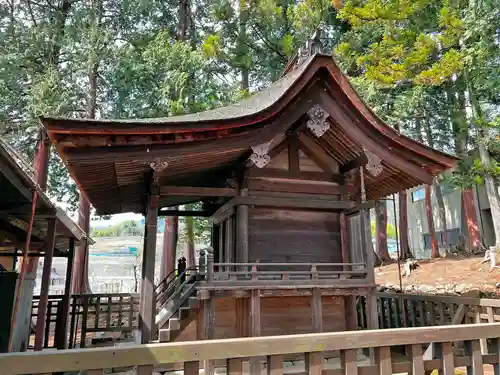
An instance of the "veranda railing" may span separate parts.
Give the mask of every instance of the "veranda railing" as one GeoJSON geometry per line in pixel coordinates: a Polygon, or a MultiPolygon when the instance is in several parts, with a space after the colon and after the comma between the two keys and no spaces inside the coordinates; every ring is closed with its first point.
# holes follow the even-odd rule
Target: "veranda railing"
{"type": "Polygon", "coordinates": [[[486,324],[378,330],[263,337],[142,345],[119,347],[67,350],[52,352],[22,353],[0,354],[0,375],[36,374],[86,370],[89,375],[103,374],[104,369],[121,368],[129,366],[137,366],[137,373],[141,375],[151,374],[155,367],[167,364],[182,363],[185,375],[198,375],[201,361],[223,360],[229,375],[242,374],[249,360],[257,365],[250,366],[250,375],[260,375],[265,364],[268,375],[279,375],[286,373],[283,363],[286,355],[302,352],[305,362],[305,373],[313,375],[335,375],[339,374],[356,375],[407,373],[422,375],[436,369],[446,375],[452,375],[456,367],[466,367],[469,374],[482,374],[484,364],[493,365],[494,373],[499,373],[499,351],[500,323],[486,324]],[[340,359],[338,368],[325,368],[324,353],[332,351],[340,352],[340,359]],[[423,349],[427,343],[433,343],[441,348],[435,359],[424,360],[423,349]],[[374,348],[375,356],[367,363],[361,363],[358,358],[360,349],[374,348]],[[485,355],[481,354],[480,339],[490,340],[495,351],[485,355]],[[397,358],[392,348],[404,346],[406,355],[397,358]],[[458,351],[454,349],[457,342],[463,343],[464,350],[458,351]]]}

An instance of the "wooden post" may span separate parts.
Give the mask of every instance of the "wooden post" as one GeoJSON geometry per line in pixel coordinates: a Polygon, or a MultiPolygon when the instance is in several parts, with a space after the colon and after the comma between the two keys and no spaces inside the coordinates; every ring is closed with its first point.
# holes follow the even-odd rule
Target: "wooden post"
{"type": "MultiPolygon", "coordinates": [[[[200,308],[198,309],[197,330],[197,339],[202,340],[209,340],[214,338],[215,313],[216,301],[212,293],[208,292],[208,296],[205,295],[205,298],[201,300],[200,308]]],[[[203,364],[204,368],[205,375],[214,375],[214,360],[205,360],[203,364]]]]}
{"type": "MultiPolygon", "coordinates": [[[[60,321],[58,326],[57,335],[56,339],[57,341],[56,345],[58,349],[67,349],[69,342],[67,332],[68,334],[68,323],[69,315],[71,307],[72,295],[72,279],[74,268],[75,246],[75,239],[71,238],[69,246],[68,255],[65,283],[65,291],[63,299],[63,303],[60,321]]],[[[82,325],[86,322],[82,321],[82,325]]],[[[72,307],[76,309],[76,306],[72,307]]]]}
{"type": "MultiPolygon", "coordinates": [[[[364,208],[360,210],[360,234],[362,247],[365,249],[365,265],[367,273],[367,282],[371,284],[375,285],[374,270],[374,255],[371,243],[368,243],[367,232],[367,228],[370,228],[370,222],[366,220],[369,216],[369,212],[364,208]]],[[[375,286],[368,291],[366,298],[367,324],[367,329],[378,329],[379,327],[378,323],[377,304],[375,293],[375,286]]],[[[361,193],[361,202],[362,204],[366,202],[366,194],[364,176],[364,168],[362,165],[359,170],[360,171],[361,193]]],[[[375,353],[373,348],[369,348],[370,363],[375,364],[375,353]]]]}
{"type": "Polygon", "coordinates": [[[206,274],[207,260],[206,256],[206,252],[205,250],[201,250],[199,254],[199,264],[198,275],[201,280],[205,279],[206,274]]]}
{"type": "Polygon", "coordinates": [[[322,304],[322,300],[321,289],[317,288],[312,289],[311,302],[312,322],[313,328],[313,332],[318,333],[323,332],[323,327],[322,304]]]}
{"type": "Polygon", "coordinates": [[[209,283],[213,282],[214,276],[214,258],[213,249],[209,248],[208,247],[206,254],[207,267],[206,274],[206,281],[209,283]]]}
{"type": "Polygon", "coordinates": [[[41,284],[40,295],[38,308],[36,328],[34,348],[35,351],[40,351],[43,347],[43,341],[46,322],[48,294],[49,296],[50,280],[55,242],[56,219],[52,218],[47,220],[46,246],[41,284]]]}
{"type": "MultiPolygon", "coordinates": [[[[225,240],[225,235],[227,223],[227,220],[225,220],[220,223],[220,229],[218,235],[219,235],[218,246],[218,247],[213,249],[216,254],[214,253],[214,259],[217,259],[217,263],[224,263],[225,259],[225,249],[226,245],[225,240]]],[[[217,271],[218,272],[224,271],[224,269],[219,268],[218,266],[217,271]]]]}
{"type": "Polygon", "coordinates": [[[165,219],[165,228],[163,238],[163,249],[161,261],[160,274],[160,280],[164,280],[168,275],[172,273],[175,268],[176,262],[176,251],[178,239],[178,217],[171,217],[167,216],[165,219]]]}
{"type": "MultiPolygon", "coordinates": [[[[72,285],[72,294],[83,294],[88,292],[88,242],[83,241],[78,244],[76,249],[74,271],[72,285]]],[[[78,215],[78,224],[83,231],[88,234],[90,230],[90,204],[81,191],[80,193],[78,215]]]]}
{"type": "MultiPolygon", "coordinates": [[[[251,291],[250,304],[250,312],[249,310],[251,324],[250,329],[252,337],[256,337],[260,336],[261,332],[261,323],[260,318],[261,318],[260,295],[260,289],[255,289],[251,291]]],[[[260,375],[262,370],[260,359],[256,358],[250,358],[250,375],[260,375]]]]}
{"type": "MultiPolygon", "coordinates": [[[[227,220],[226,224],[225,247],[225,258],[224,262],[229,263],[233,263],[234,261],[234,243],[233,224],[234,220],[232,215],[230,215],[227,220]]],[[[230,266],[226,267],[226,269],[228,272],[232,270],[230,266]]]]}
{"type": "MultiPolygon", "coordinates": [[[[349,230],[348,221],[346,216],[344,212],[340,212],[340,225],[341,245],[342,263],[350,263],[349,240],[349,230]]],[[[343,265],[343,270],[346,271],[350,269],[350,267],[346,265],[343,265]]]]}
{"type": "MultiPolygon", "coordinates": [[[[238,226],[237,241],[237,252],[236,261],[240,263],[248,263],[249,259],[249,251],[248,220],[249,222],[248,213],[248,206],[244,205],[239,205],[237,209],[237,222],[238,226]]],[[[240,196],[248,196],[248,189],[241,189],[239,193],[240,196]]]]}
{"type": "Polygon", "coordinates": [[[158,205],[158,200],[159,196],[156,193],[150,194],[146,214],[144,248],[141,281],[141,297],[140,312],[139,316],[141,333],[141,344],[149,343],[153,338],[155,322],[154,293],[154,280],[155,266],[156,244],[157,225],[158,205]]]}

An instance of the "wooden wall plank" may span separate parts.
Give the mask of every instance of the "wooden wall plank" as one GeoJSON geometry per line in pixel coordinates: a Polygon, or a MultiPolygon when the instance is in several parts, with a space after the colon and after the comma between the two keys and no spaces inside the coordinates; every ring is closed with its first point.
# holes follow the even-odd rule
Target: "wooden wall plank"
{"type": "Polygon", "coordinates": [[[241,358],[230,358],[232,359],[227,359],[226,364],[227,371],[227,375],[242,375],[243,373],[243,363],[241,358]]]}
{"type": "Polygon", "coordinates": [[[274,355],[272,356],[267,356],[267,375],[282,375],[283,373],[283,356],[281,355],[274,355]]]}

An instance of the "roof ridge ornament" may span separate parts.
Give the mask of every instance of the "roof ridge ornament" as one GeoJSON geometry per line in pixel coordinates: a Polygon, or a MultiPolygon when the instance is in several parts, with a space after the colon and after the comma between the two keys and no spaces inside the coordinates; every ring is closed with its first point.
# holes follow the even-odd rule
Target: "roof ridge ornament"
{"type": "Polygon", "coordinates": [[[320,137],[331,127],[327,119],[330,115],[318,104],[316,104],[307,112],[310,118],[306,123],[306,125],[316,137],[320,137]]]}
{"type": "Polygon", "coordinates": [[[169,164],[167,160],[165,159],[155,159],[149,163],[149,165],[153,170],[155,172],[160,172],[167,168],[169,164]]]}
{"type": "Polygon", "coordinates": [[[321,41],[321,29],[317,28],[311,37],[306,41],[305,45],[299,48],[296,66],[300,66],[304,62],[317,53],[321,53],[322,48],[321,41]]]}
{"type": "Polygon", "coordinates": [[[272,140],[268,142],[255,146],[251,147],[253,152],[251,156],[250,155],[250,159],[258,168],[262,168],[266,166],[269,162],[271,158],[268,154],[269,148],[271,144],[272,140]]]}
{"type": "Polygon", "coordinates": [[[377,155],[363,147],[363,150],[367,158],[367,163],[365,167],[365,168],[372,176],[376,177],[382,173],[383,167],[381,163],[381,158],[377,155]]]}

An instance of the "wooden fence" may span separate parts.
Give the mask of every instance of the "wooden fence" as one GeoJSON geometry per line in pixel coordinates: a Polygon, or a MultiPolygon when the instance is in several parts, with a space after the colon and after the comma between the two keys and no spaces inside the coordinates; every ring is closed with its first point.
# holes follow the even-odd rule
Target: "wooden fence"
{"type": "MultiPolygon", "coordinates": [[[[60,348],[64,346],[71,348],[79,347],[84,348],[87,344],[87,340],[94,338],[100,334],[122,338],[122,335],[130,333],[138,327],[139,295],[123,293],[109,293],[101,294],[72,295],[70,310],[69,337],[57,339],[61,331],[60,322],[60,307],[62,303],[63,296],[57,295],[49,296],[44,337],[44,348],[60,348]]],[[[35,295],[32,307],[32,319],[36,322],[39,298],[35,295]]],[[[31,333],[30,342],[34,342],[34,333],[31,333]]]]}
{"type": "MultiPolygon", "coordinates": [[[[471,323],[494,323],[500,321],[500,299],[494,299],[472,298],[455,296],[433,295],[424,295],[400,293],[382,293],[377,293],[379,328],[393,328],[439,326],[452,324],[471,323]]],[[[358,299],[358,325],[360,329],[366,329],[366,311],[365,298],[361,296],[358,299]]]]}
{"type": "Polygon", "coordinates": [[[103,348],[67,350],[50,352],[0,354],[0,374],[5,375],[36,374],[86,370],[89,375],[103,374],[105,369],[137,366],[137,374],[148,375],[163,365],[179,363],[183,366],[185,375],[198,375],[201,362],[205,361],[207,369],[221,360],[230,375],[239,375],[245,372],[251,375],[261,375],[265,364],[268,375],[280,375],[289,371],[283,366],[287,355],[302,354],[305,372],[295,369],[290,369],[295,373],[315,375],[366,375],[402,373],[421,375],[437,370],[446,375],[453,375],[456,367],[466,367],[468,374],[483,375],[483,365],[492,365],[495,373],[499,374],[499,348],[500,324],[485,324],[360,331],[280,336],[216,340],[103,348]],[[423,349],[429,342],[441,348],[439,358],[424,360],[423,349]],[[493,354],[481,355],[480,340],[490,340],[495,350],[493,354]],[[339,353],[337,366],[325,364],[324,353],[333,351],[339,353]],[[368,360],[361,358],[361,349],[374,349],[368,360]],[[391,347],[405,347],[405,355],[396,355],[391,347]],[[458,352],[454,350],[457,342],[462,343],[465,350],[458,352]],[[248,362],[253,364],[247,367],[248,362]]]}

